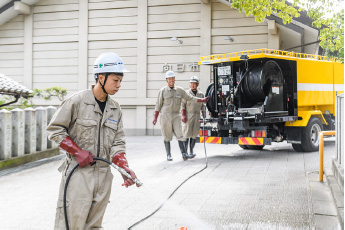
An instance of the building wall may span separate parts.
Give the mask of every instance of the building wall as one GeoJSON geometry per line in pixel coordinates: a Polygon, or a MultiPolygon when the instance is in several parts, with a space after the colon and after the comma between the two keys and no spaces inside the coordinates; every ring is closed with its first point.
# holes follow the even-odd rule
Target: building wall
{"type": "Polygon", "coordinates": [[[66,0],[62,1],[42,0],[33,7],[32,50],[32,88],[42,89],[55,86],[59,86],[65,88],[72,94],[78,91],[78,78],[74,77],[78,75],[78,61],[79,23],[78,0],[66,0]]]}
{"type": "MultiPolygon", "coordinates": [[[[194,75],[201,79],[200,89],[205,92],[211,78],[211,68],[207,66],[197,66],[200,56],[221,53],[271,47],[278,44],[270,44],[268,27],[267,23],[256,23],[253,17],[248,17],[226,5],[214,0],[207,4],[203,4],[200,0],[171,0],[167,1],[157,0],[142,1],[138,0],[117,1],[107,0],[90,0],[86,1],[72,0],[42,0],[33,6],[31,15],[20,15],[4,25],[0,27],[0,72],[29,87],[42,89],[54,86],[59,86],[68,89],[69,95],[89,87],[94,83],[92,69],[95,58],[103,52],[114,52],[121,56],[126,66],[131,72],[125,74],[120,91],[114,97],[122,106],[124,117],[124,124],[128,135],[140,135],[151,134],[160,135],[160,128],[159,121],[154,128],[152,122],[156,97],[160,88],[166,85],[164,71],[171,69],[177,73],[176,84],[187,89],[189,78],[194,75]],[[224,40],[225,36],[231,36],[235,41],[224,40]],[[171,41],[171,37],[175,37],[184,42],[171,41]]],[[[61,101],[55,100],[49,101],[35,100],[35,105],[59,105],[61,101]]]]}
{"type": "Polygon", "coordinates": [[[255,49],[266,48],[268,47],[268,34],[267,23],[259,23],[255,21],[254,17],[247,17],[242,13],[230,7],[219,2],[212,2],[212,54],[239,52],[239,51],[255,49]],[[235,40],[233,42],[224,39],[225,36],[229,36],[235,40]]]}
{"type": "Polygon", "coordinates": [[[19,83],[23,83],[23,76],[24,70],[23,66],[24,54],[24,15],[19,15],[4,25],[0,27],[0,72],[1,72],[19,83]]]}

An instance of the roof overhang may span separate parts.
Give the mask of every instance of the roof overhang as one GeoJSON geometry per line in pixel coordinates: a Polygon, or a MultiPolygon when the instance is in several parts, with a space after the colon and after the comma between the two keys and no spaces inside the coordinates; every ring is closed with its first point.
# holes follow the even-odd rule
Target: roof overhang
{"type": "Polygon", "coordinates": [[[20,14],[30,14],[31,8],[31,6],[35,4],[41,0],[2,0],[0,4],[0,26],[4,24],[20,14]]]}
{"type": "Polygon", "coordinates": [[[20,97],[29,97],[33,92],[33,91],[29,89],[15,81],[8,77],[0,73],[0,94],[16,96],[16,95],[20,97]]]}

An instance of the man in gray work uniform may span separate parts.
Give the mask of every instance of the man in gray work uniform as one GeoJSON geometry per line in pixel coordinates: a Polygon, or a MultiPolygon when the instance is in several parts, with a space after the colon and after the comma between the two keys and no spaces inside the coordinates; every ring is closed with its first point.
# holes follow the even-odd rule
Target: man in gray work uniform
{"type": "MultiPolygon", "coordinates": [[[[188,101],[182,100],[181,112],[183,133],[184,138],[186,138],[186,147],[188,150],[188,142],[190,142],[190,156],[195,157],[194,151],[193,150],[196,142],[196,138],[199,134],[200,124],[199,119],[200,121],[200,111],[202,111],[203,118],[205,118],[205,105],[202,103],[196,103],[192,101],[188,101]]],[[[204,93],[197,89],[199,82],[199,78],[193,75],[190,79],[190,89],[185,92],[191,95],[200,98],[204,98],[204,93]]]]}
{"type": "MultiPolygon", "coordinates": [[[[94,64],[93,71],[95,75],[96,85],[91,89],[82,91],[75,94],[64,100],[55,114],[47,128],[49,139],[56,142],[60,148],[66,151],[66,157],[64,162],[59,169],[62,175],[58,199],[54,229],[58,230],[62,229],[66,229],[63,206],[63,200],[64,188],[67,177],[72,169],[77,163],[80,166],[74,173],[70,181],[66,198],[66,202],[69,225],[69,229],[83,229],[87,230],[92,229],[102,229],[102,222],[104,214],[110,198],[113,176],[107,163],[100,161],[94,163],[93,156],[97,156],[111,161],[116,165],[127,171],[134,180],[135,173],[128,167],[128,163],[126,159],[126,147],[125,134],[123,128],[122,113],[120,105],[109,96],[117,93],[120,88],[124,73],[128,72],[119,56],[113,53],[103,53],[96,60],[94,64]]],[[[124,181],[123,186],[131,186],[134,182],[128,178],[123,176],[124,181]]]]}
{"type": "Polygon", "coordinates": [[[158,96],[154,114],[153,124],[156,124],[159,113],[161,113],[161,117],[160,122],[161,126],[162,134],[164,138],[164,142],[167,155],[167,160],[172,162],[170,142],[174,134],[178,140],[179,145],[183,160],[186,160],[193,157],[189,156],[185,144],[185,138],[183,138],[181,122],[181,117],[180,113],[181,103],[182,99],[189,101],[200,102],[204,102],[208,101],[208,97],[206,98],[198,98],[188,94],[186,92],[183,88],[175,85],[175,73],[172,71],[167,71],[165,77],[168,85],[160,89],[158,96]]]}

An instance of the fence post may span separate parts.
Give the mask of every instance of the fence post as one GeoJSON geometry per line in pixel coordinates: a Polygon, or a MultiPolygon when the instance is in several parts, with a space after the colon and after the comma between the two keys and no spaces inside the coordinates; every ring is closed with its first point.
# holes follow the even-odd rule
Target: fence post
{"type": "Polygon", "coordinates": [[[38,107],[37,109],[36,107],[36,141],[37,139],[36,146],[36,150],[38,151],[42,151],[47,149],[47,134],[46,130],[47,124],[47,117],[46,112],[47,114],[46,108],[42,107],[38,107]]]}
{"type": "Polygon", "coordinates": [[[344,168],[344,126],[342,126],[342,125],[344,121],[344,94],[341,94],[336,97],[336,127],[337,135],[336,140],[337,160],[342,169],[344,168]]]}
{"type": "Polygon", "coordinates": [[[19,157],[24,155],[24,144],[25,140],[24,137],[24,113],[22,109],[17,108],[12,110],[11,109],[12,117],[12,157],[19,157]]]}
{"type": "Polygon", "coordinates": [[[8,111],[4,109],[3,109],[1,110],[0,111],[0,160],[6,160],[10,158],[11,158],[12,136],[12,123],[11,112],[8,111]]]}
{"type": "Polygon", "coordinates": [[[24,108],[25,127],[25,154],[35,153],[36,151],[36,112],[34,109],[30,108],[26,108],[25,110],[24,108]]]}
{"type": "MultiPolygon", "coordinates": [[[[56,107],[52,106],[48,106],[47,109],[47,125],[49,124],[53,116],[57,109],[56,107]]],[[[56,146],[55,142],[53,142],[49,140],[47,140],[47,148],[51,148],[56,147],[56,146]]]]}

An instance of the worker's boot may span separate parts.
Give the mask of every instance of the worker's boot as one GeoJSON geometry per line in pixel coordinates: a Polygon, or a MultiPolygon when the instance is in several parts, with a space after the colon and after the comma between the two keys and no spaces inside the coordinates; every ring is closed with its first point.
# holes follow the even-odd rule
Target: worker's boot
{"type": "Polygon", "coordinates": [[[185,142],[183,141],[178,141],[182,156],[184,161],[188,160],[190,158],[188,154],[186,149],[185,142]]]}
{"type": "Polygon", "coordinates": [[[186,138],[186,141],[184,142],[186,151],[188,155],[188,146],[189,138],[186,138]]]}
{"type": "Polygon", "coordinates": [[[171,147],[170,146],[170,142],[168,142],[164,141],[164,143],[167,155],[167,161],[172,161],[173,159],[171,156],[171,150],[170,152],[171,147]]]}
{"type": "Polygon", "coordinates": [[[190,158],[193,158],[197,155],[195,154],[194,154],[193,150],[195,146],[196,140],[197,139],[190,138],[190,156],[189,154],[190,158]]]}

